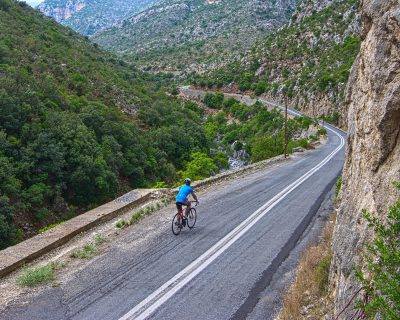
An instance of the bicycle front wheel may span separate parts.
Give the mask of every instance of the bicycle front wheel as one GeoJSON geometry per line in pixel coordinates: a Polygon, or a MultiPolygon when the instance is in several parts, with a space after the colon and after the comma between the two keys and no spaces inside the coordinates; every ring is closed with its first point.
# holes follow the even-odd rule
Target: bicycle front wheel
{"type": "Polygon", "coordinates": [[[178,213],[173,217],[172,224],[172,231],[174,235],[179,235],[182,229],[182,225],[179,213],[178,213]]]}
{"type": "Polygon", "coordinates": [[[191,229],[195,226],[197,218],[197,213],[195,208],[191,208],[188,214],[187,219],[187,224],[190,229],[191,229]]]}

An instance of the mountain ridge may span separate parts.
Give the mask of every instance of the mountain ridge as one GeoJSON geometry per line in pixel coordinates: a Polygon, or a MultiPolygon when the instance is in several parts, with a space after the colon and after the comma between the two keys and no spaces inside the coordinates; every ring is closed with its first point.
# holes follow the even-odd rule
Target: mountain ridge
{"type": "Polygon", "coordinates": [[[203,0],[164,0],[157,3],[144,11],[125,20],[120,24],[94,36],[93,40],[105,48],[125,56],[126,59],[134,61],[143,68],[151,69],[155,71],[175,71],[187,73],[193,71],[200,71],[205,68],[211,68],[243,52],[246,47],[252,44],[259,35],[281,26],[288,21],[297,1],[293,0],[278,0],[273,3],[257,0],[241,0],[208,2],[203,0]]]}
{"type": "Polygon", "coordinates": [[[46,15],[52,17],[58,22],[70,27],[81,34],[90,36],[107,28],[111,27],[122,20],[150,6],[158,0],[155,0],[96,0],[46,0],[36,7],[36,8],[46,15]]]}

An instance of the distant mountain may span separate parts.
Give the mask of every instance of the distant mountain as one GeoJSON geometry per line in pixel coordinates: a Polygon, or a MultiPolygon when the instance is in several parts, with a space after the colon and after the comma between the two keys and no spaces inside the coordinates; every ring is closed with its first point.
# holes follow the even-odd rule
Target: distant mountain
{"type": "Polygon", "coordinates": [[[26,3],[28,3],[30,6],[35,7],[39,5],[42,1],[43,0],[27,0],[26,3]]]}
{"type": "Polygon", "coordinates": [[[56,21],[68,26],[82,34],[90,36],[97,32],[110,27],[122,20],[140,12],[142,10],[149,7],[158,0],[46,0],[37,7],[37,8],[46,15],[54,18],[56,21]]]}
{"type": "Polygon", "coordinates": [[[130,56],[141,64],[155,70],[180,71],[184,70],[200,72],[206,68],[210,68],[226,63],[232,57],[242,52],[252,45],[259,36],[277,28],[287,23],[296,5],[296,0],[278,0],[274,1],[256,0],[222,0],[218,1],[204,0],[162,0],[145,10],[131,17],[120,24],[95,36],[94,40],[107,49],[130,56]]]}

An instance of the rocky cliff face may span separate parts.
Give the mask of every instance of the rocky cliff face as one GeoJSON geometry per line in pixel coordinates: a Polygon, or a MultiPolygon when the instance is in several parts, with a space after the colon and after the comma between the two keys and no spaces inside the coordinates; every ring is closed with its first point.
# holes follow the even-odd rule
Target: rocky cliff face
{"type": "Polygon", "coordinates": [[[96,35],[93,39],[103,47],[121,54],[125,54],[149,70],[160,71],[174,71],[181,73],[199,72],[223,65],[245,52],[259,37],[268,32],[287,23],[296,5],[297,0],[278,0],[274,1],[256,0],[224,0],[216,1],[194,0],[160,0],[157,4],[138,14],[133,16],[117,26],[96,35]]]}
{"type": "Polygon", "coordinates": [[[72,28],[82,34],[91,36],[95,33],[110,27],[118,23],[124,19],[141,11],[158,1],[159,0],[46,0],[38,6],[38,9],[46,15],[53,17],[56,21],[72,28]]]}
{"type": "Polygon", "coordinates": [[[57,22],[62,22],[70,18],[74,14],[78,12],[84,8],[87,4],[82,0],[67,0],[61,5],[53,5],[50,1],[44,2],[38,6],[38,9],[44,13],[45,15],[53,17],[57,22]]]}
{"type": "MultiPolygon", "coordinates": [[[[342,202],[339,210],[333,243],[334,255],[331,275],[336,295],[336,310],[340,310],[359,287],[354,279],[353,268],[358,261],[361,247],[370,236],[361,212],[365,209],[384,217],[388,208],[400,195],[392,186],[392,182],[400,179],[400,5],[398,0],[365,0],[361,3],[362,21],[362,43],[359,55],[353,67],[347,87],[346,100],[348,107],[348,136],[347,156],[343,176],[342,202]]],[[[346,312],[341,319],[347,319],[346,312]]]]}
{"type": "MultiPolygon", "coordinates": [[[[328,116],[334,119],[340,127],[346,128],[346,118],[347,110],[343,106],[343,98],[347,79],[343,75],[349,70],[354,58],[346,48],[349,39],[356,40],[360,32],[360,18],[356,1],[336,0],[322,0],[320,1],[305,1],[301,2],[292,18],[290,27],[299,29],[296,38],[288,43],[296,43],[298,48],[307,47],[301,60],[292,55],[276,64],[271,68],[270,80],[281,84],[277,91],[267,94],[271,99],[294,106],[311,116],[328,116]],[[285,84],[292,76],[294,82],[289,90],[285,84]],[[305,76],[307,72],[307,66],[313,64],[317,67],[305,76]],[[282,73],[284,69],[290,70],[291,76],[287,77],[282,73]],[[337,57],[332,59],[338,50],[342,51],[337,57]]],[[[266,65],[268,66],[268,59],[266,65]]]]}

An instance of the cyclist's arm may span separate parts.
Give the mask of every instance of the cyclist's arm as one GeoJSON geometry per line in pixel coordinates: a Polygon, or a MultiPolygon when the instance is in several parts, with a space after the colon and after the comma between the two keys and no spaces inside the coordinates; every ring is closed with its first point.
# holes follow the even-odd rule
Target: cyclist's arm
{"type": "Polygon", "coordinates": [[[197,196],[193,190],[191,194],[192,194],[192,196],[197,203],[198,201],[198,200],[197,196]]]}

